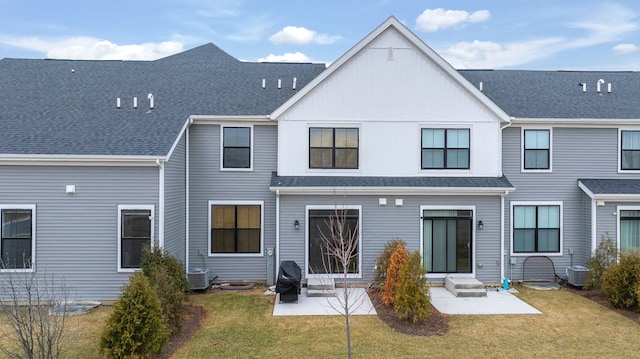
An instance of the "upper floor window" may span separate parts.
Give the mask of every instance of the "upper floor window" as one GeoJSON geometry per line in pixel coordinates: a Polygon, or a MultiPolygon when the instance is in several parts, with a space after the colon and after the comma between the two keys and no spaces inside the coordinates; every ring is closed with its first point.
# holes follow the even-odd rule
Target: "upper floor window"
{"type": "Polygon", "coordinates": [[[621,170],[640,170],[640,131],[632,131],[626,130],[621,132],[621,156],[620,154],[621,162],[621,170]]]}
{"type": "Polygon", "coordinates": [[[10,207],[0,207],[0,220],[1,224],[0,233],[0,251],[1,255],[0,260],[0,269],[28,269],[32,268],[32,264],[34,245],[34,235],[35,227],[34,216],[35,206],[12,206],[10,207]]]}
{"type": "Polygon", "coordinates": [[[470,169],[470,129],[422,129],[422,160],[421,169],[470,169]]]}
{"type": "Polygon", "coordinates": [[[262,204],[257,202],[255,203],[241,202],[236,203],[216,202],[209,202],[210,208],[211,227],[210,236],[210,254],[260,254],[262,250],[262,204]]]}
{"type": "Polygon", "coordinates": [[[561,253],[561,205],[523,204],[519,204],[512,207],[513,217],[512,221],[513,229],[513,253],[561,253]]]}
{"type": "Polygon", "coordinates": [[[550,163],[550,149],[551,151],[550,142],[550,129],[544,129],[540,130],[536,129],[525,129],[523,132],[524,141],[523,152],[523,170],[548,170],[551,168],[550,163]]]}
{"type": "Polygon", "coordinates": [[[309,168],[334,169],[358,169],[359,128],[309,128],[309,168]]]}
{"type": "Polygon", "coordinates": [[[153,234],[153,206],[119,206],[119,216],[118,220],[119,224],[119,269],[131,270],[141,268],[142,256],[144,248],[150,248],[153,234]]]}
{"type": "Polygon", "coordinates": [[[222,127],[222,148],[222,169],[251,169],[251,127],[222,127]]]}

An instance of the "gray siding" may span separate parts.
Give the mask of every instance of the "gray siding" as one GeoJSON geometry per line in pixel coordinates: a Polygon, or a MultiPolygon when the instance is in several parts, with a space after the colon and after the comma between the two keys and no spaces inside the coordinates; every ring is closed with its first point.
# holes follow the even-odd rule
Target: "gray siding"
{"type": "Polygon", "coordinates": [[[175,257],[183,263],[186,263],[186,135],[183,135],[176,147],[171,157],[164,167],[165,196],[164,243],[165,248],[171,255],[175,257]]]}
{"type": "MultiPolygon", "coordinates": [[[[557,274],[564,274],[566,266],[579,264],[584,265],[589,257],[591,242],[590,221],[590,204],[578,186],[578,178],[640,178],[637,174],[619,174],[617,170],[618,132],[617,128],[575,128],[559,127],[553,128],[552,155],[552,173],[522,173],[520,161],[521,151],[521,127],[508,127],[503,134],[503,172],[515,187],[516,191],[506,196],[505,231],[508,246],[511,242],[510,203],[514,201],[563,201],[563,256],[552,256],[557,274]],[[574,254],[568,255],[571,248],[574,254]]],[[[607,209],[608,206],[598,208],[598,221],[603,221],[606,230],[615,234],[615,225],[611,227],[611,209],[607,209]]],[[[522,278],[522,263],[524,258],[519,257],[516,264],[511,267],[515,279],[522,278]]],[[[599,225],[597,236],[602,235],[601,226],[599,225]]]]}
{"type": "Polygon", "coordinates": [[[128,282],[128,273],[117,273],[118,205],[155,205],[155,234],[158,235],[158,167],[108,167],[54,166],[1,166],[0,171],[0,204],[36,204],[36,264],[38,273],[65,279],[72,299],[85,299],[112,300],[118,297],[121,287],[128,282]],[[76,184],[76,194],[65,194],[66,184],[76,184]]]}
{"type": "Polygon", "coordinates": [[[476,262],[474,269],[477,279],[488,282],[500,282],[500,196],[387,196],[383,194],[377,196],[351,196],[336,198],[332,196],[318,196],[280,195],[280,261],[295,260],[305,272],[305,261],[306,205],[362,205],[361,223],[363,281],[371,281],[375,275],[374,268],[376,260],[389,240],[399,238],[405,240],[410,251],[419,250],[422,226],[420,206],[476,206],[475,219],[484,221],[484,229],[476,231],[476,262]],[[378,197],[387,197],[388,206],[378,206],[378,197]],[[394,206],[395,198],[403,198],[404,204],[400,207],[394,206]],[[293,225],[295,220],[300,221],[300,229],[296,230],[293,225]]]}
{"type": "Polygon", "coordinates": [[[208,200],[241,201],[264,201],[264,220],[263,227],[264,253],[268,247],[275,247],[275,194],[269,190],[271,173],[277,169],[277,127],[272,125],[254,125],[253,171],[220,171],[220,125],[194,125],[190,128],[189,149],[189,167],[190,199],[189,218],[190,222],[189,235],[189,259],[191,268],[200,268],[204,267],[221,280],[266,280],[266,256],[252,257],[239,255],[232,257],[207,257],[207,243],[210,230],[208,226],[208,200]],[[205,254],[200,256],[199,251],[205,254]]]}

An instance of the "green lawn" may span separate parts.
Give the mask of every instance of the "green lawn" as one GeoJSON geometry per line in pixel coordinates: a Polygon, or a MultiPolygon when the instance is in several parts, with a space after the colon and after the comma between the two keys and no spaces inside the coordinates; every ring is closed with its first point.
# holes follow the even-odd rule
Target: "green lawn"
{"type": "MultiPolygon", "coordinates": [[[[466,358],[471,357],[510,358],[532,357],[541,358],[577,357],[584,358],[636,358],[640,352],[640,325],[587,299],[566,291],[539,291],[523,288],[518,296],[544,313],[540,315],[451,316],[449,334],[439,337],[414,337],[396,333],[374,316],[366,317],[352,328],[353,352],[355,358],[412,358],[421,357],[466,358]]],[[[262,295],[264,288],[251,291],[233,291],[191,296],[191,303],[206,306],[210,313],[202,328],[188,345],[181,349],[174,357],[183,359],[206,358],[313,358],[346,357],[345,337],[341,317],[272,317],[274,297],[262,295]]],[[[109,307],[101,307],[85,315],[74,317],[71,328],[81,329],[69,348],[70,352],[64,358],[100,358],[97,347],[98,333],[110,311],[109,307]]]]}

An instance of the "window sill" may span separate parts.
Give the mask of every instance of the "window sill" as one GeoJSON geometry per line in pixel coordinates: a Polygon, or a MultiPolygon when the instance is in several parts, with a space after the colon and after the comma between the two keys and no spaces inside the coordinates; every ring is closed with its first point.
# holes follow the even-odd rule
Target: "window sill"
{"type": "Polygon", "coordinates": [[[512,257],[521,257],[542,256],[546,256],[559,257],[563,256],[563,253],[557,252],[540,252],[520,253],[513,253],[513,252],[509,255],[512,257]]]}
{"type": "Polygon", "coordinates": [[[0,273],[31,273],[35,272],[35,269],[33,268],[28,268],[26,269],[0,269],[0,273]]]}
{"type": "Polygon", "coordinates": [[[241,257],[254,257],[252,258],[260,257],[264,257],[264,253],[215,253],[213,254],[212,253],[208,254],[208,258],[219,257],[217,258],[224,257],[238,258],[241,257]]]}

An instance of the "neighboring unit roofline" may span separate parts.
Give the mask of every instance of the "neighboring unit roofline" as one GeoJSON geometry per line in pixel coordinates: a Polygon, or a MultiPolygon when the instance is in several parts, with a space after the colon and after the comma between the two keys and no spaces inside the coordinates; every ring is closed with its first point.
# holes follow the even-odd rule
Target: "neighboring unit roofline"
{"type": "Polygon", "coordinates": [[[11,154],[0,154],[0,165],[72,165],[85,166],[89,165],[104,166],[157,166],[166,161],[166,157],[162,156],[119,156],[97,155],[51,155],[37,154],[33,155],[11,154]]]}
{"type": "Polygon", "coordinates": [[[637,125],[640,123],[640,119],[622,118],[522,118],[512,117],[512,125],[525,124],[540,124],[549,125],[551,124],[555,126],[560,125],[603,125],[620,124],[637,125]]]}

